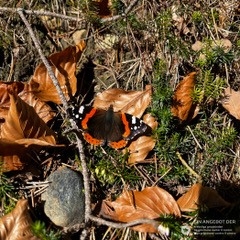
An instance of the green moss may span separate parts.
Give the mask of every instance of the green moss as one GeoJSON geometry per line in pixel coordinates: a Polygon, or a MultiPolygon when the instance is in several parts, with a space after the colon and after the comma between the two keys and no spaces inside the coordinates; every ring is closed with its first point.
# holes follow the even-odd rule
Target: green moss
{"type": "Polygon", "coordinates": [[[203,21],[203,16],[202,12],[198,11],[193,11],[192,14],[192,21],[196,24],[198,24],[203,21]]]}
{"type": "Polygon", "coordinates": [[[170,10],[165,10],[160,12],[156,19],[157,29],[158,27],[158,32],[164,34],[161,36],[165,37],[171,35],[172,23],[172,14],[170,10]]]}
{"type": "Polygon", "coordinates": [[[52,230],[48,231],[46,227],[44,222],[39,221],[35,221],[32,225],[32,231],[34,235],[38,237],[42,240],[59,240],[61,239],[60,234],[61,233],[55,232],[52,230]]]}
{"type": "Polygon", "coordinates": [[[237,48],[240,50],[240,39],[238,39],[236,43],[237,48]]]}
{"type": "Polygon", "coordinates": [[[160,11],[162,12],[157,16],[156,21],[159,39],[159,40],[169,52],[169,54],[177,54],[177,55],[187,59],[190,57],[191,51],[191,50],[186,43],[181,37],[180,34],[176,34],[175,32],[174,23],[172,19],[172,13],[169,9],[164,11],[160,11]]]}

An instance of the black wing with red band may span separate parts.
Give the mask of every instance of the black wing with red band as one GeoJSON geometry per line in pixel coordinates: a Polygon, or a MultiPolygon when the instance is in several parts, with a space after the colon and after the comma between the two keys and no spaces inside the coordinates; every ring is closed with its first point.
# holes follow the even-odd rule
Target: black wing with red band
{"type": "Polygon", "coordinates": [[[83,136],[87,142],[93,145],[107,145],[113,148],[118,149],[124,148],[128,143],[128,142],[145,133],[151,128],[140,119],[136,117],[126,113],[118,112],[114,112],[111,105],[108,110],[98,109],[91,107],[84,106],[80,106],[80,108],[74,112],[74,117],[78,125],[83,131],[83,136]]]}

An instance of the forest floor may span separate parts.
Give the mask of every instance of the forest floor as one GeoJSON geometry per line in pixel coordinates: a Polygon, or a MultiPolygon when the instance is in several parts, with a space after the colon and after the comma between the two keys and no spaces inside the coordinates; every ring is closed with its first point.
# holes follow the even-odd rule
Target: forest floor
{"type": "MultiPolygon", "coordinates": [[[[182,213],[182,219],[174,221],[169,218],[167,227],[171,228],[171,236],[166,236],[156,233],[140,232],[127,228],[118,229],[91,221],[86,225],[84,235],[81,228],[75,233],[64,233],[63,229],[53,225],[44,215],[40,198],[35,198],[35,206],[31,206],[35,221],[39,220],[45,223],[46,229],[45,239],[51,239],[48,231],[59,232],[60,238],[53,234],[56,239],[83,239],[86,233],[88,239],[197,239],[192,235],[187,236],[177,230],[186,223],[192,227],[197,219],[233,221],[232,227],[235,238],[240,231],[239,203],[240,193],[240,91],[240,5],[238,0],[216,1],[202,0],[197,1],[117,0],[101,1],[81,0],[77,1],[45,0],[28,1],[2,0],[0,4],[0,80],[6,82],[28,82],[42,60],[25,24],[15,8],[23,8],[25,16],[30,24],[43,52],[46,57],[76,44],[77,40],[82,39],[86,44],[76,67],[78,81],[81,86],[68,104],[91,104],[95,96],[110,89],[121,89],[134,92],[151,88],[151,101],[144,108],[145,113],[150,113],[157,123],[152,132],[153,146],[142,159],[134,157],[130,161],[127,154],[115,149],[97,147],[93,148],[83,140],[84,154],[90,178],[88,183],[91,191],[91,206],[94,214],[98,214],[96,207],[103,200],[115,201],[125,190],[142,190],[148,187],[157,186],[167,191],[176,200],[198,182],[217,191],[217,195],[231,206],[212,204],[213,196],[193,212],[182,213]],[[191,76],[187,84],[181,84],[182,80],[187,80],[191,76]],[[211,201],[210,208],[207,202],[211,201]]],[[[62,104],[49,103],[57,115],[47,124],[58,136],[58,143],[67,146],[64,150],[47,150],[34,157],[37,162],[41,162],[36,172],[20,171],[9,171],[1,173],[0,192],[2,199],[1,211],[3,215],[11,211],[15,205],[15,199],[26,198],[31,199],[28,188],[24,188],[30,180],[44,182],[47,176],[64,164],[78,171],[82,170],[79,152],[72,137],[66,137],[65,132],[70,129],[62,104]]],[[[226,232],[217,239],[229,239],[226,232]]],[[[0,115],[0,125],[4,122],[0,115]]],[[[136,106],[139,102],[135,98],[136,106]]]]}

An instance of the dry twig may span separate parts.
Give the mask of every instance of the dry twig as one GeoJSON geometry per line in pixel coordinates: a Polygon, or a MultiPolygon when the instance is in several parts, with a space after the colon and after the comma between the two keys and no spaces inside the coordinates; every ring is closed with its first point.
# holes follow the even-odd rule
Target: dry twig
{"type": "Polygon", "coordinates": [[[61,14],[55,13],[49,11],[35,10],[27,10],[20,8],[14,8],[4,7],[0,7],[0,12],[6,12],[19,13],[19,11],[24,11],[25,14],[40,16],[48,16],[60,18],[66,20],[75,21],[77,22],[84,21],[84,19],[77,17],[73,17],[61,14]]]}
{"type": "Polygon", "coordinates": [[[54,85],[56,88],[62,103],[65,111],[67,112],[68,106],[67,100],[66,99],[61,89],[61,87],[55,75],[54,74],[52,69],[47,59],[44,55],[41,49],[39,41],[36,37],[31,27],[24,14],[23,15],[24,10],[20,8],[18,8],[17,12],[26,26],[31,37],[38,52],[47,70],[49,75],[52,80],[54,85]]]}

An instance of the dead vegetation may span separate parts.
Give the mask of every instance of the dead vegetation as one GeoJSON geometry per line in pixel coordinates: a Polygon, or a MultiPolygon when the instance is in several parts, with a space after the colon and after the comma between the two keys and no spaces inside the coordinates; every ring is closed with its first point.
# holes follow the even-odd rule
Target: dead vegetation
{"type": "MultiPolygon", "coordinates": [[[[54,233],[46,232],[45,226],[55,231],[59,231],[63,239],[122,239],[193,239],[193,235],[185,236],[181,231],[181,226],[188,224],[191,228],[200,219],[230,219],[238,222],[231,225],[236,236],[239,225],[239,176],[240,163],[239,156],[239,89],[240,75],[239,56],[240,6],[238,0],[218,1],[159,1],[131,0],[94,1],[90,0],[72,1],[3,1],[0,7],[0,81],[8,82],[0,85],[0,122],[1,126],[0,157],[4,167],[10,168],[0,176],[0,195],[2,199],[1,211],[4,215],[13,209],[16,199],[24,198],[31,199],[33,203],[34,220],[41,220],[46,225],[34,225],[34,233],[58,239],[54,233]],[[93,148],[84,142],[82,147],[76,144],[76,137],[70,132],[71,128],[66,104],[62,104],[62,99],[48,75],[38,50],[16,8],[24,8],[23,13],[30,24],[34,34],[39,41],[42,52],[47,57],[54,53],[59,52],[48,59],[68,102],[67,106],[86,104],[92,104],[96,107],[106,109],[112,102],[117,110],[121,110],[141,118],[146,113],[144,120],[153,130],[152,135],[138,140],[127,147],[129,154],[109,149],[93,148]],[[78,171],[88,170],[91,201],[88,206],[93,212],[85,229],[79,226],[76,233],[70,228],[67,233],[51,224],[43,215],[42,203],[38,195],[33,194],[38,188],[31,191],[25,186],[28,181],[43,181],[63,163],[78,171]],[[167,211],[154,210],[153,204],[158,196],[162,194],[161,190],[169,194],[175,207],[167,211]],[[134,226],[138,232],[126,227],[129,222],[147,217],[145,208],[137,200],[143,200],[150,204],[149,222],[134,226]],[[99,215],[99,203],[103,200],[109,204],[105,207],[102,222],[94,217],[99,215]],[[120,214],[136,210],[138,217],[127,219],[120,214]],[[34,111],[42,119],[37,123],[30,120],[34,115],[29,111],[34,111]],[[140,193],[152,186],[145,200],[140,193]],[[107,220],[120,221],[122,225],[108,224],[107,220]],[[83,148],[86,166],[81,163],[83,148]],[[25,110],[25,102],[35,109],[25,110]],[[22,156],[26,154],[31,158],[19,161],[22,156]],[[77,43],[81,40],[83,44],[78,52],[77,43]],[[19,130],[23,124],[25,128],[19,137],[19,130]],[[24,164],[30,162],[32,167],[26,169],[24,164]],[[170,236],[163,236],[167,230],[171,230],[170,236]],[[162,223],[164,231],[158,230],[162,223]],[[16,108],[9,109],[10,103],[16,108]],[[70,79],[69,84],[65,84],[66,79],[70,79]],[[156,221],[156,214],[161,214],[156,221]],[[219,205],[214,204],[217,198],[219,205]],[[18,125],[14,124],[18,118],[18,125]]],[[[22,211],[26,211],[25,201],[22,211]]],[[[29,226],[33,225],[30,219],[29,226]]]]}

